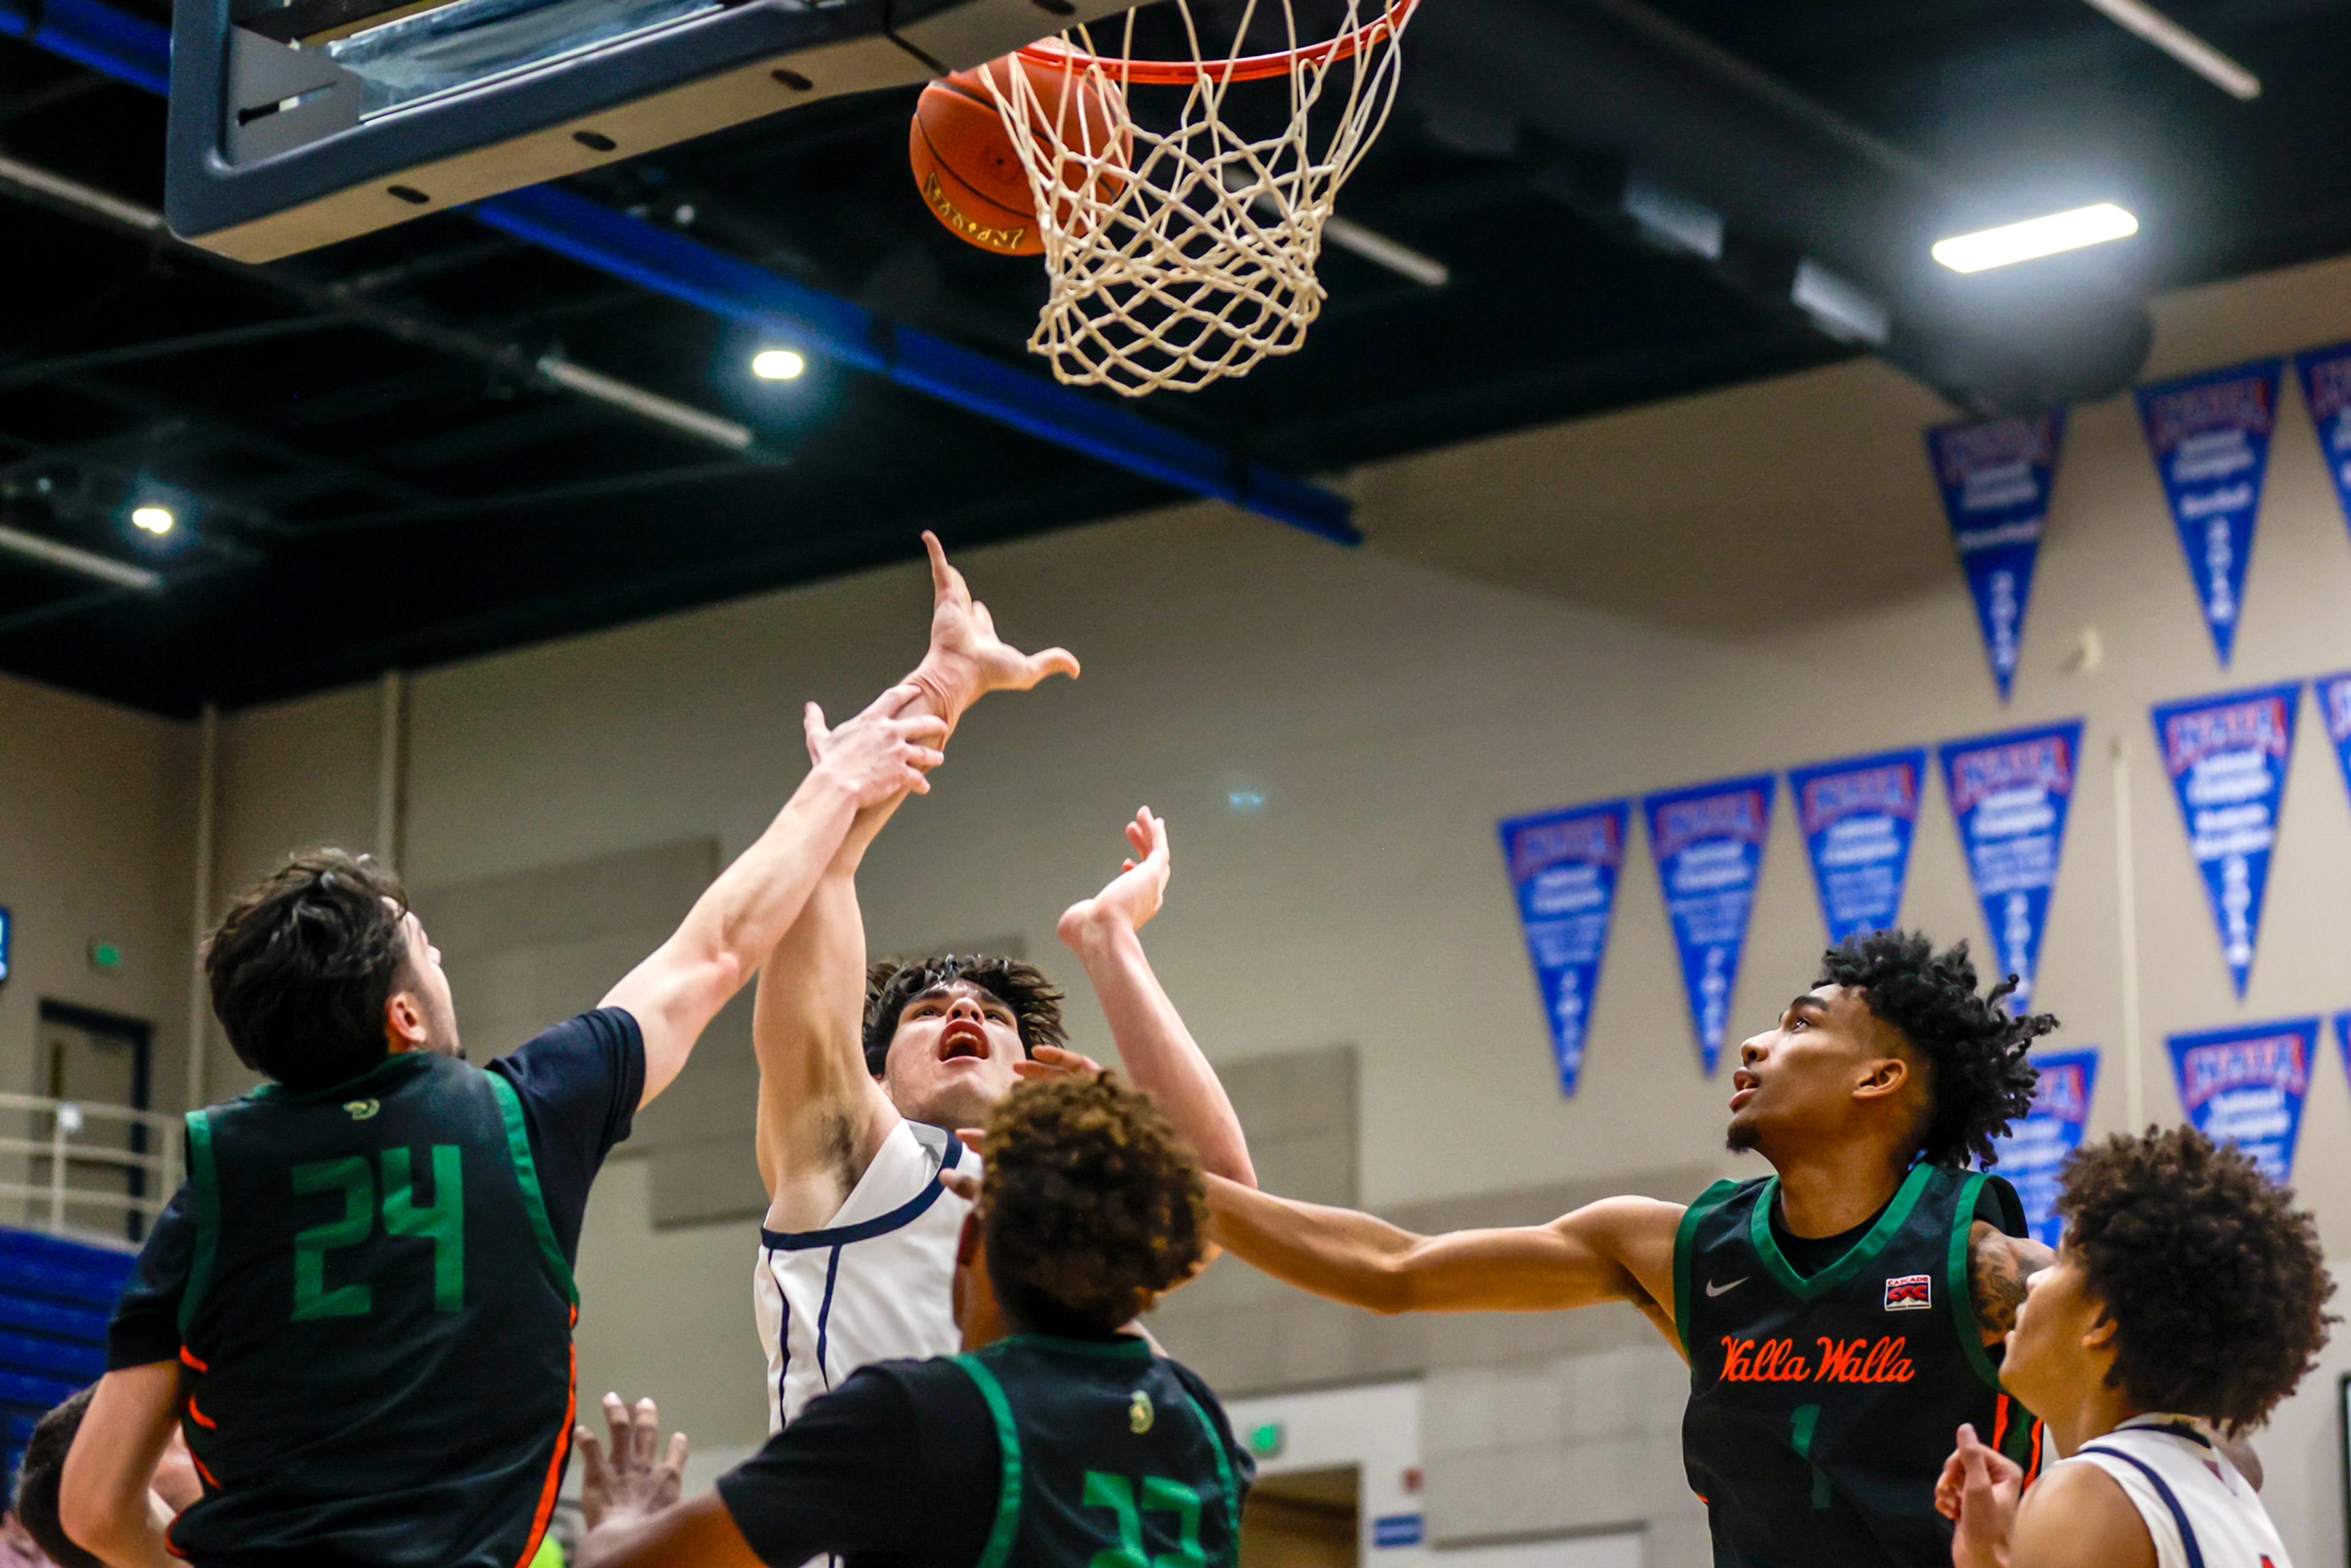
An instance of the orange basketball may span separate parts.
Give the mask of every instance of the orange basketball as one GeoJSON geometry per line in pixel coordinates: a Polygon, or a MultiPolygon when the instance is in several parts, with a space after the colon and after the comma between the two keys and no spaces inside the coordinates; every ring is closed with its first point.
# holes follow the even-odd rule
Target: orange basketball
{"type": "MultiPolygon", "coordinates": [[[[982,72],[1024,70],[1037,98],[1030,123],[1039,152],[1050,160],[1054,143],[1102,157],[1108,165],[1094,175],[1098,196],[1108,200],[1122,189],[1133,137],[1109,94],[1080,75],[1021,59],[1017,54],[934,81],[923,90],[910,130],[910,158],[914,182],[925,204],[946,228],[973,246],[1004,255],[1040,255],[1043,245],[1029,181],[982,72]]],[[[1086,179],[1085,166],[1073,161],[1064,169],[1065,190],[1086,179]]],[[[1068,223],[1071,203],[1059,203],[1057,217],[1068,223]]]]}

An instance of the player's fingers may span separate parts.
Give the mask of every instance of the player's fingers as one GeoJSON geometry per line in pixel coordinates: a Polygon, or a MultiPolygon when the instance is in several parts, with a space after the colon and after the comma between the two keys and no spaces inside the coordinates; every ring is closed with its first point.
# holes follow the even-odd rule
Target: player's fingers
{"type": "Polygon", "coordinates": [[[805,704],[803,717],[805,737],[812,764],[820,759],[822,744],[830,735],[821,707],[813,701],[805,704]]]}
{"type": "Polygon", "coordinates": [[[662,1463],[663,1470],[674,1479],[682,1478],[683,1471],[690,1453],[690,1445],[685,1435],[681,1432],[672,1434],[666,1453],[662,1463]]]}
{"type": "Polygon", "coordinates": [[[608,1479],[603,1445],[584,1423],[577,1426],[574,1434],[574,1445],[582,1464],[584,1487],[601,1489],[608,1479]]]}
{"type": "Polygon", "coordinates": [[[951,595],[958,576],[948,563],[941,542],[934,532],[925,529],[922,538],[929,560],[935,599],[944,599],[951,595]]]}
{"type": "Polygon", "coordinates": [[[904,739],[927,744],[942,744],[948,732],[946,718],[933,714],[922,714],[894,719],[900,737],[904,739]]]}
{"type": "Polygon", "coordinates": [[[1076,657],[1064,648],[1053,647],[1029,656],[1029,666],[1032,685],[1052,674],[1061,674],[1075,679],[1081,675],[1081,666],[1076,657]]]}
{"type": "Polygon", "coordinates": [[[908,748],[907,760],[911,767],[925,771],[943,764],[945,759],[943,751],[929,747],[913,746],[908,748]]]}
{"type": "Polygon", "coordinates": [[[654,1400],[649,1396],[639,1399],[633,1409],[633,1437],[636,1458],[640,1466],[650,1468],[654,1462],[660,1445],[660,1423],[658,1408],[654,1400]]]}
{"type": "Polygon", "coordinates": [[[970,1172],[962,1170],[943,1170],[937,1178],[946,1189],[968,1201],[976,1202],[979,1197],[980,1187],[979,1178],[970,1172]]]}
{"type": "Polygon", "coordinates": [[[968,1148],[975,1152],[980,1152],[985,1134],[980,1129],[969,1128],[957,1129],[956,1137],[968,1148]]]}
{"type": "Polygon", "coordinates": [[[1092,1058],[1064,1046],[1041,1045],[1036,1048],[1036,1059],[1064,1071],[1081,1074],[1098,1074],[1101,1071],[1099,1064],[1092,1058]]]}
{"type": "Polygon", "coordinates": [[[873,699],[859,717],[883,720],[894,718],[908,704],[922,695],[920,687],[911,683],[901,683],[885,689],[873,699]]]}
{"type": "Polygon", "coordinates": [[[614,1468],[625,1468],[632,1454],[632,1417],[627,1406],[616,1392],[608,1391],[601,1402],[608,1427],[609,1461],[614,1468]]]}

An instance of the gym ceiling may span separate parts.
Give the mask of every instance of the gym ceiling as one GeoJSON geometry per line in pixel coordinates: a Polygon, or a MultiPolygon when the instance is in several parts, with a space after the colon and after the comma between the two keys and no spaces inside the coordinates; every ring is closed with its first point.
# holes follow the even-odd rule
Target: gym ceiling
{"type": "MultiPolygon", "coordinates": [[[[256,268],[180,246],[146,221],[162,204],[163,102],[152,93],[21,40],[42,18],[0,0],[0,246],[9,285],[0,357],[0,669],[165,715],[244,706],[907,558],[924,525],[962,547],[1078,524],[1187,494],[1079,436],[1022,429],[782,334],[753,328],[455,213],[256,268]],[[48,545],[134,568],[111,582],[37,558],[48,545]],[[803,350],[805,374],[767,382],[749,371],[761,348],[803,350]],[[168,506],[177,525],[158,539],[131,523],[141,503],[168,506]]],[[[1197,470],[1327,477],[1350,464],[1876,352],[1945,392],[1959,414],[2115,392],[2137,370],[2150,293],[2351,250],[2351,0],[2163,0],[2163,12],[2258,77],[2257,98],[2229,94],[2079,0],[1426,0],[1409,34],[1399,111],[1339,203],[1343,217],[1409,253],[1403,268],[1332,246],[1322,266],[1331,298],[1302,353],[1201,393],[1127,402],[1055,390],[1045,421],[1113,403],[1130,447],[1173,434],[1197,470]],[[2108,199],[2138,214],[2137,238],[1958,284],[1923,256],[1946,234],[2108,199]]],[[[568,181],[563,193],[840,302],[874,343],[944,340],[1040,382],[1050,376],[1023,349],[1043,287],[1038,265],[972,250],[930,217],[905,173],[910,91],[814,105],[568,181]]],[[[163,0],[106,0],[110,11],[164,24],[163,0]]]]}

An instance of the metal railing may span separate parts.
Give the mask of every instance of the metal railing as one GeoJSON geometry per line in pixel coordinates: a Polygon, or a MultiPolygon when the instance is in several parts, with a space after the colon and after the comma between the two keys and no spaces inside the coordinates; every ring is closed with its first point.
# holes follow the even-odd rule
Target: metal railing
{"type": "Polygon", "coordinates": [[[19,1166],[23,1180],[0,1176],[0,1202],[21,1199],[23,1224],[57,1235],[120,1246],[163,1209],[181,1183],[181,1117],[128,1107],[0,1092],[0,1113],[21,1113],[29,1124],[29,1136],[0,1135],[0,1159],[19,1166]],[[75,1179],[115,1171],[133,1173],[140,1178],[122,1183],[134,1191],[75,1179]],[[100,1128],[114,1130],[113,1141],[101,1141],[100,1128]],[[95,1209],[95,1225],[77,1222],[95,1209]],[[146,1151],[120,1146],[124,1143],[146,1145],[146,1151]],[[35,1167],[46,1159],[46,1172],[35,1167]]]}

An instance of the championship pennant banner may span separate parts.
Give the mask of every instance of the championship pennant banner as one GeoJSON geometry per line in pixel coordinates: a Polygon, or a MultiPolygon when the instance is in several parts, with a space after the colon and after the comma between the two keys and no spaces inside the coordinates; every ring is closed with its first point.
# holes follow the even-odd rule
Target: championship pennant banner
{"type": "Polygon", "coordinates": [[[2351,673],[2321,678],[2314,683],[2314,691],[2324,727],[2336,756],[2347,789],[2351,789],[2351,673]]]}
{"type": "Polygon", "coordinates": [[[1903,894],[1926,768],[1923,748],[1791,769],[1791,792],[1807,845],[1831,944],[1841,943],[1849,936],[1894,926],[1903,894]]]}
{"type": "Polygon", "coordinates": [[[2283,361],[2273,359],[2137,390],[2139,412],[2221,664],[2231,661],[2276,409],[2283,361]]]}
{"type": "Polygon", "coordinates": [[[1577,1088],[1590,1009],[1605,947],[1628,823],[1629,802],[1617,800],[1502,821],[1499,828],[1503,854],[1516,893],[1530,954],[1552,1032],[1562,1092],[1573,1097],[1577,1088]]]}
{"type": "Polygon", "coordinates": [[[2055,1207],[2063,1164],[2083,1141],[2096,1078],[2099,1053],[2093,1048],[2033,1057],[2039,1078],[2032,1107],[1996,1145],[1998,1172],[2012,1183],[2021,1197],[2034,1239],[2052,1248],[2058,1247],[2063,1225],[2055,1207]]]}
{"type": "Polygon", "coordinates": [[[1644,802],[1650,839],[1678,952],[1703,1070],[1709,1077],[1716,1071],[1769,828],[1776,779],[1769,774],[1648,796],[1644,802]]]}
{"type": "Polygon", "coordinates": [[[2243,997],[2253,959],[2280,806],[2289,767],[2302,686],[2294,684],[2154,707],[2152,714],[2159,750],[2173,784],[2237,994],[2243,997]]]}
{"type": "Polygon", "coordinates": [[[1954,541],[1974,601],[1992,673],[2003,703],[2009,699],[2017,664],[2022,624],[2064,431],[2063,410],[2038,415],[1941,426],[1926,433],[1929,454],[1954,541]]]}
{"type": "Polygon", "coordinates": [[[2032,1000],[2050,898],[2059,865],[2065,823],[2078,775],[2082,723],[2076,720],[2049,727],[1951,743],[1939,748],[1948,791],[1973,883],[1985,915],[2001,971],[2020,977],[2011,1006],[2021,1015],[2032,1000]]]}
{"type": "Polygon", "coordinates": [[[2313,1017],[2172,1036],[2168,1041],[2182,1103],[2195,1126],[2215,1140],[2236,1143],[2273,1182],[2288,1182],[2320,1019],[2313,1017]]]}
{"type": "Polygon", "coordinates": [[[2296,363],[2307,407],[2313,418],[2323,455],[2348,519],[2351,519],[2351,342],[2306,351],[2297,356],[2296,363]]]}

